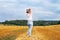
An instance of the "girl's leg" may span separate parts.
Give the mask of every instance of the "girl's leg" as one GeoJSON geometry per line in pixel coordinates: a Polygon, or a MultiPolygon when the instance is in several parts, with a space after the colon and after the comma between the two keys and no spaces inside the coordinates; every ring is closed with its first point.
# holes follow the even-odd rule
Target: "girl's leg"
{"type": "Polygon", "coordinates": [[[28,27],[29,27],[28,30],[27,35],[30,36],[31,36],[31,32],[32,32],[33,25],[29,24],[28,27]]]}

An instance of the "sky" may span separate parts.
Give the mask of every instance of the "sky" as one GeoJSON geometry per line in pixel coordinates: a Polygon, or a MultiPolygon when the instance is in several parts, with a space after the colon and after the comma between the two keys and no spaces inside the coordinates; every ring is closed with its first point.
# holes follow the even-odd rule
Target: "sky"
{"type": "Polygon", "coordinates": [[[33,19],[34,20],[60,20],[60,0],[0,0],[0,22],[7,20],[26,20],[26,17],[25,12],[26,8],[31,8],[32,9],[33,19]]]}

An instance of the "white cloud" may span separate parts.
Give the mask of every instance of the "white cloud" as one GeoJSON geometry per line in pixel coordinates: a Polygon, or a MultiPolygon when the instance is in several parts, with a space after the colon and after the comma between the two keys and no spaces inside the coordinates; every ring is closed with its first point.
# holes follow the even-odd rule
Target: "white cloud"
{"type": "Polygon", "coordinates": [[[17,2],[17,0],[0,0],[0,2],[17,2]]]}
{"type": "MultiPolygon", "coordinates": [[[[0,10],[3,11],[4,13],[10,12],[12,14],[11,12],[14,12],[15,13],[17,11],[17,3],[14,3],[15,1],[13,1],[13,3],[10,3],[10,1],[12,2],[12,0],[10,0],[10,1],[9,0],[5,0],[5,1],[3,0],[2,2],[0,2],[0,10]],[[4,2],[3,1],[4,1],[4,2]],[[6,2],[7,1],[7,2],[6,2]],[[8,2],[9,1],[9,2],[8,2]]],[[[1,1],[1,0],[0,0],[1,1]]]]}
{"type": "MultiPolygon", "coordinates": [[[[26,19],[25,14],[25,9],[28,8],[32,8],[32,12],[35,20],[36,19],[60,19],[59,16],[60,18],[60,14],[56,13],[54,13],[55,11],[60,10],[60,5],[59,1],[56,3],[51,3],[50,0],[0,0],[0,11],[1,9],[0,14],[3,13],[5,13],[11,15],[9,14],[14,15],[12,17],[10,17],[7,18],[13,19],[11,18],[13,17],[14,19],[17,18],[18,18],[18,20],[20,16],[21,18],[20,19],[22,19],[24,19],[22,18],[26,19]],[[28,5],[26,4],[31,4],[29,5],[28,5]],[[53,10],[53,11],[50,10],[54,9],[53,10]],[[38,6],[33,6],[36,5],[38,6]],[[32,4],[34,5],[30,5],[32,4]],[[20,1],[20,2],[19,3],[19,1],[20,1]],[[56,17],[55,18],[55,16],[56,16],[56,17]],[[58,17],[59,18],[57,18],[57,17],[58,17]]],[[[0,18],[1,18],[1,17],[0,16],[0,18]]]]}
{"type": "Polygon", "coordinates": [[[49,16],[55,14],[51,11],[47,11],[44,9],[42,8],[44,7],[33,7],[32,9],[33,13],[34,13],[45,16],[49,16]]]}
{"type": "Polygon", "coordinates": [[[31,2],[36,3],[40,2],[40,0],[20,0],[26,2],[31,2]]]}

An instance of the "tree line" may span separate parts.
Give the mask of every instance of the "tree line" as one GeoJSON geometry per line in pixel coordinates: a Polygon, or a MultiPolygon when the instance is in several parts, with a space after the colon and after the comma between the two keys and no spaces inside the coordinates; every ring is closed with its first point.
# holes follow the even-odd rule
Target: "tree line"
{"type": "MultiPolygon", "coordinates": [[[[27,24],[27,20],[11,20],[9,21],[7,20],[3,22],[0,22],[0,24],[9,25],[15,25],[22,26],[26,26],[27,24]]],[[[51,25],[55,25],[60,24],[60,21],[47,21],[43,20],[39,20],[37,21],[33,21],[33,25],[36,26],[42,26],[51,25]]]]}

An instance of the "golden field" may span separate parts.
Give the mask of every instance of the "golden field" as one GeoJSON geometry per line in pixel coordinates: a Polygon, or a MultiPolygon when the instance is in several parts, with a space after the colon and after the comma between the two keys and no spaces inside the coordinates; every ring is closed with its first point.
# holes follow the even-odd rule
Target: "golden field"
{"type": "Polygon", "coordinates": [[[33,26],[32,35],[29,37],[26,35],[28,28],[27,26],[20,26],[8,25],[10,26],[6,25],[0,25],[0,40],[60,40],[60,25],[56,25],[46,26],[33,26]]]}

